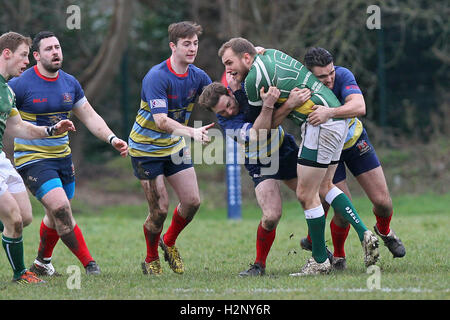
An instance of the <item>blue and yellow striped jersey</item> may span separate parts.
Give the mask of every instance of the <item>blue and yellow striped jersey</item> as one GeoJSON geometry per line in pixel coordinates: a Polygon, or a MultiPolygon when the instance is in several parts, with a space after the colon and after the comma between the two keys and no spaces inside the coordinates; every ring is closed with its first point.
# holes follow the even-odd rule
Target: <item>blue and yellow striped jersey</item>
{"type": "Polygon", "coordinates": [[[284,140],[285,133],[283,128],[279,125],[278,128],[267,131],[267,135],[265,138],[254,141],[250,141],[250,130],[254,124],[247,121],[246,120],[244,112],[240,111],[238,114],[232,117],[228,118],[223,117],[217,114],[216,115],[219,121],[219,125],[223,128],[225,134],[231,137],[236,141],[242,144],[244,147],[245,158],[246,162],[251,160],[260,161],[265,161],[274,153],[279,150],[284,140]]]}
{"type": "Polygon", "coordinates": [[[137,114],[136,119],[130,134],[128,142],[129,146],[129,154],[134,157],[158,157],[169,156],[179,151],[186,145],[183,137],[174,135],[161,130],[156,125],[153,116],[154,114],[165,113],[172,119],[184,125],[187,125],[194,106],[196,98],[201,94],[203,87],[211,83],[210,77],[201,69],[191,64],[185,74],[176,74],[172,68],[170,63],[170,59],[169,59],[151,68],[142,81],[141,98],[140,107],[137,114]]]}
{"type": "MultiPolygon", "coordinates": [[[[71,75],[59,70],[57,78],[48,78],[39,73],[37,65],[25,71],[20,77],[13,78],[9,83],[16,96],[16,104],[22,119],[38,126],[50,126],[70,116],[72,109],[83,105],[87,100],[79,82],[71,75]]],[[[67,157],[71,154],[71,150],[69,146],[69,137],[67,132],[61,135],[40,139],[35,139],[31,140],[16,138],[14,141],[14,161],[17,169],[41,160],[67,157]]]]}

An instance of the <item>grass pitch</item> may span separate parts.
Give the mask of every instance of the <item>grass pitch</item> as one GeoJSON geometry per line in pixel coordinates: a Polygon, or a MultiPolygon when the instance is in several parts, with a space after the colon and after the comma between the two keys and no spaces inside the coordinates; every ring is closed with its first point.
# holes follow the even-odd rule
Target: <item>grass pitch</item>
{"type": "MultiPolygon", "coordinates": [[[[306,235],[306,224],[303,212],[294,200],[283,204],[283,216],[279,224],[276,237],[267,261],[266,276],[257,278],[240,278],[237,274],[254,261],[256,232],[261,213],[254,205],[243,207],[243,218],[239,220],[227,220],[225,208],[211,209],[211,204],[202,206],[193,222],[184,230],[176,242],[186,266],[185,274],[177,275],[172,272],[160,253],[164,274],[158,277],[142,275],[141,267],[146,251],[142,227],[147,211],[147,205],[106,207],[99,211],[82,210],[82,204],[73,204],[77,208],[75,217],[84,235],[91,253],[102,269],[102,276],[87,277],[80,263],[61,241],[56,246],[53,257],[54,266],[64,276],[57,278],[48,278],[45,285],[19,286],[10,282],[12,273],[3,251],[0,255],[0,299],[99,300],[246,300],[360,299],[365,300],[431,299],[448,300],[450,296],[450,245],[448,231],[450,219],[450,196],[444,195],[403,196],[394,198],[394,215],[391,225],[405,245],[408,254],[403,258],[395,260],[380,239],[380,289],[369,289],[367,283],[370,276],[364,266],[362,249],[354,230],[350,231],[346,244],[347,270],[324,276],[291,278],[288,274],[298,271],[311,254],[300,249],[299,240],[306,235]],[[79,267],[81,272],[79,290],[74,287],[72,266],[79,267]]],[[[24,230],[25,260],[28,267],[36,256],[39,240],[39,227],[43,214],[42,208],[33,200],[34,222],[24,230]]],[[[375,221],[369,201],[365,198],[356,198],[354,202],[366,225],[372,230],[375,221]]],[[[329,227],[331,213],[327,220],[326,237],[328,246],[332,249],[329,227]]],[[[168,228],[171,218],[169,214],[163,230],[168,228]]]]}

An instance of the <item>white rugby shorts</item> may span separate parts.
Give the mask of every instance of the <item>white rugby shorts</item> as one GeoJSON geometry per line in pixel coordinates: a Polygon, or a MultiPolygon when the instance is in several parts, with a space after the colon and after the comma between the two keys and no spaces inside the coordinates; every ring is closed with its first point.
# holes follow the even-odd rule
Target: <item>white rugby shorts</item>
{"type": "Polygon", "coordinates": [[[303,162],[315,166],[316,163],[318,167],[327,167],[330,163],[339,161],[342,150],[348,130],[348,120],[336,120],[330,119],[326,122],[318,126],[314,126],[306,122],[302,125],[301,130],[302,142],[299,149],[298,158],[298,163],[303,164],[301,160],[307,160],[303,162]]]}
{"type": "Polygon", "coordinates": [[[6,156],[3,150],[0,154],[0,196],[7,191],[11,193],[17,193],[21,192],[26,191],[26,188],[22,178],[17,172],[13,166],[11,162],[6,156]]]}

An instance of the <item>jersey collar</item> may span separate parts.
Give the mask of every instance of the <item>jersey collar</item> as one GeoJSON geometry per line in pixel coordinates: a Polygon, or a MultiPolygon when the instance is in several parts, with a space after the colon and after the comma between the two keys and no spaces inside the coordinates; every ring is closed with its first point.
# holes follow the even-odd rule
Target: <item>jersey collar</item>
{"type": "Polygon", "coordinates": [[[171,72],[175,75],[179,77],[187,77],[189,72],[189,67],[188,70],[183,74],[179,74],[174,71],[171,65],[171,62],[169,57],[166,61],[167,66],[170,72],[171,72]]]}
{"type": "Polygon", "coordinates": [[[33,66],[35,72],[37,76],[46,81],[54,82],[55,81],[59,78],[59,71],[56,77],[54,78],[50,78],[45,76],[40,73],[38,68],[36,64],[34,67],[33,66]]]}

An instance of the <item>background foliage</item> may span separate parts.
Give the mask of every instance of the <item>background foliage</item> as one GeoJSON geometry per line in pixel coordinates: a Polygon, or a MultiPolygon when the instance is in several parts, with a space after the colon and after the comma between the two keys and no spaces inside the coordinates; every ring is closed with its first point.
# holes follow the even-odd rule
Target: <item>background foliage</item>
{"type": "MultiPolygon", "coordinates": [[[[426,169],[437,170],[437,177],[448,172],[448,135],[450,131],[449,90],[449,1],[389,0],[385,1],[343,0],[338,2],[330,0],[244,0],[103,0],[99,1],[89,0],[0,0],[0,32],[16,31],[32,36],[43,29],[52,30],[60,37],[65,58],[64,69],[78,78],[84,87],[87,97],[115,132],[126,139],[133,123],[140,100],[141,80],[150,67],[170,56],[167,37],[167,28],[170,23],[183,20],[192,20],[202,25],[204,30],[196,65],[206,70],[213,80],[219,79],[223,71],[223,67],[217,55],[217,50],[223,42],[234,36],[244,36],[257,45],[280,49],[302,61],[307,47],[323,46],[335,55],[335,65],[342,65],[353,71],[366,98],[367,114],[362,119],[375,146],[415,155],[409,148],[433,144],[437,155],[441,154],[439,160],[430,160],[417,155],[426,169]],[[381,30],[370,30],[366,27],[367,7],[373,3],[381,7],[381,30]],[[74,3],[81,8],[81,29],[69,30],[66,24],[69,15],[65,10],[74,3]]],[[[115,155],[111,147],[94,138],[82,125],[77,124],[78,131],[71,139],[76,164],[81,170],[91,163],[102,163],[115,155]]],[[[215,121],[214,116],[197,108],[190,120],[215,121]]],[[[284,125],[293,133],[292,124],[288,122],[284,125]]]]}

